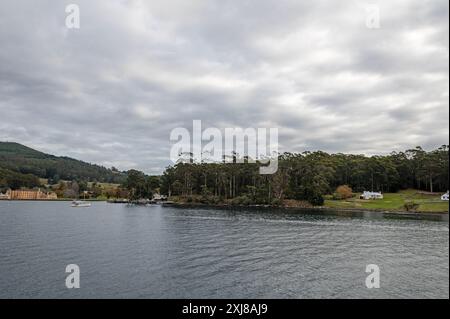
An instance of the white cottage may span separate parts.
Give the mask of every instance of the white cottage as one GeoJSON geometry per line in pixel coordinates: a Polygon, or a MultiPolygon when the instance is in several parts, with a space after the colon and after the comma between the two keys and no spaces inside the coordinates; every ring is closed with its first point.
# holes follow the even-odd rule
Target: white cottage
{"type": "Polygon", "coordinates": [[[375,199],[383,199],[383,194],[380,192],[376,192],[364,191],[363,194],[360,195],[360,199],[366,199],[364,200],[375,199]]]}
{"type": "Polygon", "coordinates": [[[447,191],[447,193],[442,195],[441,198],[441,200],[445,201],[449,201],[449,191],[447,191]]]}

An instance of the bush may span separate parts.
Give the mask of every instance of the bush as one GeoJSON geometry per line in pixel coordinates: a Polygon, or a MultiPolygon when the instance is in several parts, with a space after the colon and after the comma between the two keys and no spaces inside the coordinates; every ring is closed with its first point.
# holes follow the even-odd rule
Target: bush
{"type": "Polygon", "coordinates": [[[324,202],[324,199],[322,195],[316,192],[313,192],[313,193],[309,195],[307,200],[308,200],[309,203],[315,206],[323,206],[324,202]]]}
{"type": "Polygon", "coordinates": [[[219,198],[216,196],[211,195],[205,196],[202,195],[199,199],[199,202],[203,204],[212,204],[214,205],[219,204],[219,198]]]}
{"type": "Polygon", "coordinates": [[[215,204],[219,204],[224,200],[221,200],[221,198],[217,196],[210,196],[209,201],[209,203],[213,204],[217,205],[215,204]]]}
{"type": "Polygon", "coordinates": [[[414,202],[407,202],[404,205],[404,209],[405,207],[406,211],[413,211],[417,210],[417,209],[419,206],[420,205],[414,202]]]}
{"type": "Polygon", "coordinates": [[[341,200],[343,199],[341,195],[341,194],[335,192],[331,197],[332,200],[341,200]]]}
{"type": "Polygon", "coordinates": [[[342,185],[338,187],[337,188],[335,194],[336,199],[345,199],[353,197],[353,193],[351,188],[347,185],[342,185]]]}
{"type": "Polygon", "coordinates": [[[237,197],[236,197],[232,199],[231,203],[233,204],[231,205],[246,206],[247,206],[251,204],[251,202],[250,198],[245,195],[237,197]]]}
{"type": "Polygon", "coordinates": [[[275,198],[277,199],[273,199],[271,203],[273,206],[281,206],[283,205],[283,201],[281,199],[275,198]]]}

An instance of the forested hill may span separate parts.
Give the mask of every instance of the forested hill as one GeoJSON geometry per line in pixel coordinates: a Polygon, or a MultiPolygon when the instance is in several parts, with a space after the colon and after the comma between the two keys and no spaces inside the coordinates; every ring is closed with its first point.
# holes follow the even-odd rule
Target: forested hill
{"type": "MultiPolygon", "coordinates": [[[[33,184],[32,180],[34,176],[36,177],[49,179],[49,183],[55,183],[61,180],[77,180],[116,183],[122,183],[126,177],[126,174],[119,171],[88,163],[67,157],[59,157],[41,152],[17,143],[9,142],[0,142],[0,180],[5,179],[19,180],[23,179],[33,184]]],[[[26,187],[28,183],[23,183],[26,187]]]]}

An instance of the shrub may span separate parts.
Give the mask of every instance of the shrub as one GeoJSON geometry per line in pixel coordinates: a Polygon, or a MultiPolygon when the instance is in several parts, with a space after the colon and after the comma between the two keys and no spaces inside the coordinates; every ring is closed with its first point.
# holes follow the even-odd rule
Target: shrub
{"type": "Polygon", "coordinates": [[[407,202],[404,205],[404,209],[405,207],[406,211],[413,211],[417,210],[417,209],[419,206],[420,205],[414,202],[407,202]]]}
{"type": "Polygon", "coordinates": [[[203,196],[203,194],[198,200],[200,203],[205,204],[213,204],[211,205],[219,204],[220,202],[220,198],[216,196],[212,195],[203,196]]]}
{"type": "Polygon", "coordinates": [[[323,206],[324,202],[324,199],[322,195],[316,192],[314,192],[308,196],[308,202],[313,205],[316,206],[323,206]]]}
{"type": "Polygon", "coordinates": [[[231,203],[234,205],[245,206],[247,206],[251,204],[251,202],[250,198],[245,195],[237,197],[236,197],[232,199],[231,203]]]}
{"type": "Polygon", "coordinates": [[[347,185],[342,185],[336,188],[336,198],[339,199],[344,199],[351,198],[353,195],[352,189],[347,185]]]}
{"type": "Polygon", "coordinates": [[[220,198],[217,196],[210,196],[210,198],[209,199],[211,204],[218,204],[222,201],[221,198],[220,198]]]}
{"type": "Polygon", "coordinates": [[[335,192],[331,197],[332,200],[341,200],[343,199],[341,195],[341,194],[335,192]]]}
{"type": "Polygon", "coordinates": [[[271,204],[274,206],[282,206],[283,202],[281,199],[276,198],[272,200],[271,204]]]}

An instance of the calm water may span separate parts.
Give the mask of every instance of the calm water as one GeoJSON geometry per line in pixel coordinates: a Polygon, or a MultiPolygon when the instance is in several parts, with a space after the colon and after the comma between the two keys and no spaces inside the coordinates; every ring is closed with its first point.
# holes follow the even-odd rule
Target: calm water
{"type": "Polygon", "coordinates": [[[366,213],[350,217],[346,216],[290,213],[262,211],[238,211],[203,209],[182,209],[158,207],[130,207],[120,204],[95,203],[89,208],[71,208],[69,202],[16,202],[0,201],[0,298],[189,298],[449,298],[449,232],[448,215],[436,220],[423,220],[388,218],[380,214],[366,213]],[[81,288],[68,290],[65,286],[65,266],[72,263],[79,265],[81,272],[81,288]],[[365,286],[366,264],[377,264],[381,270],[381,288],[368,290],[365,286]]]}

